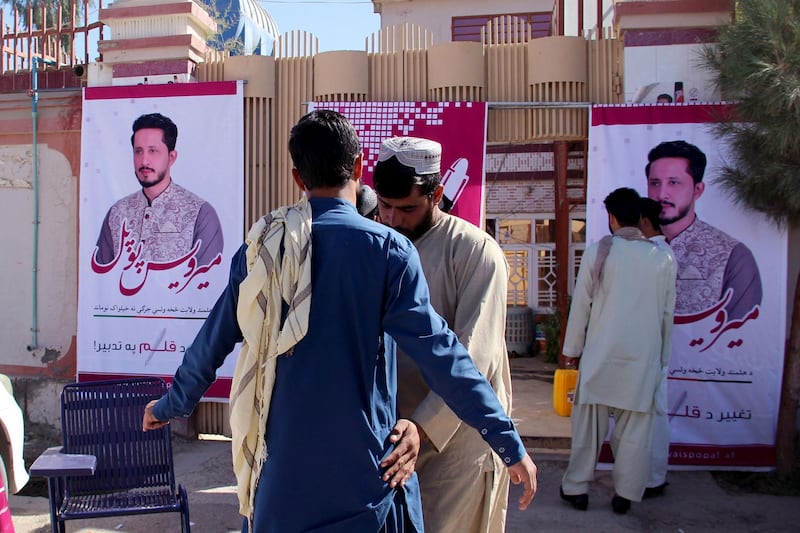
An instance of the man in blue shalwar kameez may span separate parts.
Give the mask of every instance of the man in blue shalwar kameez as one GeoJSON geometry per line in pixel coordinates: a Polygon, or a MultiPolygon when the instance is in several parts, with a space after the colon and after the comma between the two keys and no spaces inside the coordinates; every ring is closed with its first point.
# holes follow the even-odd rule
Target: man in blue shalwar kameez
{"type": "Polygon", "coordinates": [[[232,261],[230,281],[177,370],[169,393],[145,409],[143,429],[161,428],[172,417],[187,417],[215,378],[215,372],[236,343],[245,340],[231,392],[232,425],[248,389],[256,389],[252,420],[265,420],[263,429],[252,423],[243,431],[253,433],[237,441],[234,429],[234,464],[239,484],[240,509],[254,533],[318,531],[352,533],[423,531],[419,490],[413,467],[420,440],[413,451],[395,445],[402,433],[416,430],[396,418],[396,361],[393,342],[383,343],[385,332],[418,364],[427,382],[465,422],[476,428],[508,467],[513,482],[525,484],[519,507],[526,508],[536,492],[536,466],[527,454],[511,419],[506,415],[488,382],[476,369],[465,349],[430,305],[427,285],[414,247],[409,240],[389,228],[360,216],[354,207],[363,163],[356,132],[342,115],[320,109],[303,117],[292,129],[289,146],[295,168],[291,172],[308,199],[274,212],[257,224],[232,261]],[[262,293],[250,299],[252,279],[260,274],[264,280],[262,293]],[[252,308],[264,325],[254,336],[248,325],[252,308]],[[240,370],[244,357],[256,360],[250,371],[240,370]],[[247,381],[254,374],[256,387],[247,381]],[[236,449],[241,441],[245,454],[236,449]]]}

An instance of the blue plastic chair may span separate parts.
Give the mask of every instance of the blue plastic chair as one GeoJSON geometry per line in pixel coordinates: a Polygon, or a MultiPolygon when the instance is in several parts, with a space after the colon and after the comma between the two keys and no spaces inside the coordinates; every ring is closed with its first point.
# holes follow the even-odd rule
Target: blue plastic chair
{"type": "MultiPolygon", "coordinates": [[[[69,384],[62,390],[61,401],[63,446],[59,453],[45,452],[32,466],[30,473],[47,477],[50,490],[51,524],[54,531],[64,533],[66,520],[170,512],[181,512],[181,531],[190,533],[189,509],[186,490],[175,482],[170,426],[154,431],[142,432],[142,417],[146,403],[162,396],[168,388],[162,378],[144,377],[121,380],[69,384]],[[69,468],[87,456],[96,457],[93,475],[80,475],[80,470],[69,468]],[[63,468],[59,468],[58,461],[63,462],[63,468]]],[[[84,469],[83,474],[89,473],[92,469],[84,469]]]]}

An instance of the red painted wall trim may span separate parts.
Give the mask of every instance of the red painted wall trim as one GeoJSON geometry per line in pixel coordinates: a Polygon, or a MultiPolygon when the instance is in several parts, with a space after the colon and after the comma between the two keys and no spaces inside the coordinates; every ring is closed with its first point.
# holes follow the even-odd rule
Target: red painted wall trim
{"type": "Polygon", "coordinates": [[[735,110],[734,104],[722,103],[720,104],[680,104],[658,105],[626,105],[622,106],[608,105],[593,107],[591,113],[591,126],[606,125],[635,124],[649,123],[660,124],[703,123],[729,120],[735,110]]]}
{"type": "MultiPolygon", "coordinates": [[[[62,67],[58,69],[49,69],[38,73],[38,86],[40,90],[49,89],[56,89],[77,88],[81,87],[81,80],[74,73],[71,67],[62,67]]],[[[0,74],[0,94],[25,91],[31,88],[31,77],[30,72],[9,72],[0,74]]]]}
{"type": "Polygon", "coordinates": [[[651,46],[657,46],[687,44],[717,43],[717,28],[657,28],[655,29],[640,29],[626,30],[622,35],[624,47],[651,46]]]}
{"type": "MultiPolygon", "coordinates": [[[[232,381],[232,378],[217,378],[211,385],[204,395],[204,398],[229,398],[232,381]]],[[[136,375],[105,373],[79,372],[78,379],[79,382],[93,382],[109,380],[125,379],[137,376],[136,375]]],[[[157,375],[171,385],[174,376],[172,375],[157,375]]],[[[140,374],[143,375],[153,375],[151,374],[140,374]]]]}
{"type": "Polygon", "coordinates": [[[189,96],[228,95],[236,93],[236,81],[220,81],[216,82],[165,84],[121,86],[92,87],[86,88],[84,98],[88,100],[96,99],[129,98],[163,97],[168,96],[189,96]]]}
{"type": "Polygon", "coordinates": [[[733,0],[663,0],[659,1],[633,1],[617,2],[614,7],[615,13],[615,23],[619,23],[619,18],[623,16],[644,15],[681,14],[692,14],[722,12],[732,12],[733,6],[733,0]]]}
{"type": "MultiPolygon", "coordinates": [[[[486,181],[551,181],[555,179],[555,171],[513,171],[511,172],[486,172],[486,181]]],[[[583,171],[579,170],[569,170],[567,173],[567,180],[583,180],[583,171]]]]}
{"type": "Polygon", "coordinates": [[[186,34],[182,35],[175,35],[129,39],[99,41],[98,48],[100,52],[143,49],[150,48],[160,48],[172,46],[194,46],[203,43],[192,35],[186,34]]]}
{"type": "Polygon", "coordinates": [[[130,7],[111,7],[100,10],[99,17],[101,21],[108,19],[133,18],[179,14],[187,14],[192,12],[193,4],[188,2],[181,2],[177,3],[168,3],[130,7]]]}
{"type": "MultiPolygon", "coordinates": [[[[541,143],[511,144],[490,144],[486,146],[486,154],[522,153],[536,153],[543,152],[548,153],[554,151],[554,142],[543,142],[541,143]]],[[[568,152],[579,151],[584,151],[584,141],[570,141],[568,144],[568,152]]]]}
{"type": "MultiPolygon", "coordinates": [[[[776,452],[774,446],[761,444],[743,445],[715,445],[671,443],[669,447],[669,464],[690,466],[723,468],[728,467],[774,467],[776,463],[776,452]]],[[[613,463],[613,455],[610,446],[607,442],[602,445],[599,461],[606,463],[613,463]]]]}
{"type": "Polygon", "coordinates": [[[186,59],[177,59],[175,60],[166,60],[150,61],[143,63],[120,63],[113,65],[112,69],[114,78],[118,78],[167,74],[189,74],[193,71],[195,64],[193,61],[186,59]]]}

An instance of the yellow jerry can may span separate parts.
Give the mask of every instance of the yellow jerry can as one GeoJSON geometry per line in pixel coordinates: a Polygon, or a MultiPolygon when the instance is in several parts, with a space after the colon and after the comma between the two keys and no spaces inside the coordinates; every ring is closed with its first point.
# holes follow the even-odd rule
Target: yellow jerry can
{"type": "Polygon", "coordinates": [[[553,398],[553,404],[555,412],[559,415],[567,417],[571,415],[571,410],[578,377],[578,370],[574,369],[556,369],[554,377],[553,398]]]}

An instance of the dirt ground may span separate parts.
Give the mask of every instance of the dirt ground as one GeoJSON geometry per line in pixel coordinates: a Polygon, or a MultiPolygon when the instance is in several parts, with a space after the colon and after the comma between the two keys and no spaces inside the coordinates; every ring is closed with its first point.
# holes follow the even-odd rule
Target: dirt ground
{"type": "MultiPolygon", "coordinates": [[[[670,485],[663,496],[635,503],[626,515],[613,514],[609,504],[614,491],[610,471],[598,471],[589,493],[589,510],[576,511],[559,499],[558,488],[569,456],[562,450],[531,450],[539,469],[539,491],[530,508],[524,512],[517,510],[515,504],[520,488],[512,485],[506,533],[557,532],[675,532],[689,533],[712,531],[741,532],[795,532],[800,521],[800,497],[749,493],[720,484],[709,472],[669,472],[670,485]]],[[[176,477],[189,493],[192,529],[196,533],[229,533],[241,530],[241,521],[237,511],[234,479],[231,468],[230,442],[226,440],[188,440],[177,437],[173,440],[176,477]]],[[[173,513],[67,522],[67,533],[148,533],[179,530],[179,517],[173,513]]],[[[45,485],[34,479],[33,484],[9,499],[17,533],[46,533],[50,531],[47,499],[34,493],[41,493],[45,485]]],[[[36,446],[43,449],[53,443],[45,437],[31,445],[31,451],[36,446]]],[[[325,482],[318,479],[309,482],[325,482]]]]}
{"type": "MultiPolygon", "coordinates": [[[[558,488],[568,459],[569,421],[552,413],[552,365],[543,365],[538,358],[512,359],[515,401],[515,420],[539,468],[539,491],[531,507],[525,512],[519,512],[514,504],[520,491],[512,486],[506,533],[557,532],[695,532],[715,531],[738,532],[796,532],[800,523],[800,474],[781,481],[772,473],[734,472],[672,471],[667,475],[670,482],[664,496],[633,504],[631,510],[623,516],[613,514],[610,507],[613,487],[610,471],[598,471],[591,488],[588,512],[576,511],[559,499],[558,488]]],[[[240,530],[241,522],[237,508],[229,442],[225,440],[191,440],[175,437],[173,441],[176,478],[188,491],[194,533],[226,533],[240,530]]],[[[67,523],[67,533],[146,533],[179,531],[177,514],[169,513],[67,523]]],[[[50,531],[45,479],[33,478],[20,494],[9,497],[17,533],[46,533],[50,531]]],[[[50,426],[27,424],[24,455],[29,466],[46,447],[60,445],[60,437],[50,426]]],[[[309,481],[324,482],[324,478],[309,481]]]]}

